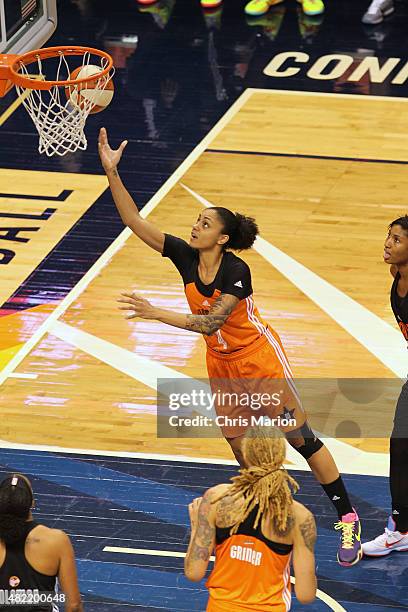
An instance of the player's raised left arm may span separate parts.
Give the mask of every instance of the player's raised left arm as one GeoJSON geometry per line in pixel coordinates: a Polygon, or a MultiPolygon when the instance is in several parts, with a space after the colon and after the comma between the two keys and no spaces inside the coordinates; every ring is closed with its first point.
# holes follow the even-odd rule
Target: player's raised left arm
{"type": "Polygon", "coordinates": [[[117,167],[121,159],[124,150],[128,142],[124,140],[116,151],[110,147],[108,140],[107,132],[105,128],[101,128],[99,133],[98,146],[100,158],[108,179],[114,201],[122,220],[133,232],[137,236],[146,244],[158,252],[163,253],[165,239],[165,235],[151,222],[140,215],[136,204],[124,185],[119,175],[117,167]]]}
{"type": "Polygon", "coordinates": [[[123,293],[121,298],[117,301],[124,305],[119,309],[129,311],[126,319],[140,318],[157,320],[170,325],[199,333],[206,335],[211,335],[217,332],[223,325],[239,302],[239,298],[231,294],[220,294],[215,301],[208,314],[204,315],[183,314],[163,309],[156,308],[149,302],[134,293],[123,293]]]}
{"type": "Polygon", "coordinates": [[[211,489],[205,493],[203,497],[195,499],[189,506],[189,512],[191,524],[191,531],[190,540],[184,563],[184,571],[187,578],[192,581],[197,582],[203,579],[207,570],[210,557],[215,545],[215,509],[211,502],[212,496],[211,489]]]}

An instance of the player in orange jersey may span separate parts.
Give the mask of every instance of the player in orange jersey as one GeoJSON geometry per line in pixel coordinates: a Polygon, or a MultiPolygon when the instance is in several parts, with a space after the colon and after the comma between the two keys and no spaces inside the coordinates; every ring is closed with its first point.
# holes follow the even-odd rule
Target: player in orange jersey
{"type": "MultiPolygon", "coordinates": [[[[336,509],[340,520],[335,527],[341,530],[341,540],[338,552],[338,562],[348,567],[361,559],[360,523],[357,513],[352,507],[344,485],[331,454],[310,428],[298,397],[289,363],[278,335],[260,316],[253,299],[250,269],[244,261],[231,253],[230,249],[243,250],[251,247],[259,230],[254,220],[221,207],[207,208],[200,213],[192,229],[189,243],[177,237],[162,232],[153,224],[140,216],[137,207],[121,181],[117,169],[126,141],[115,151],[109,147],[106,130],[102,127],[99,137],[99,153],[108,178],[114,201],[124,223],[150,247],[172,260],[183,278],[186,294],[192,313],[187,315],[156,308],[143,298],[132,293],[124,293],[120,301],[125,305],[121,308],[130,312],[126,318],[137,317],[154,320],[202,334],[207,344],[207,368],[211,386],[222,385],[222,391],[241,396],[246,388],[253,397],[269,390],[282,392],[277,404],[273,401],[263,410],[266,416],[294,422],[282,428],[290,444],[304,457],[336,509]]],[[[240,446],[245,427],[238,418],[244,416],[252,421],[253,413],[250,407],[239,401],[234,404],[215,406],[221,420],[222,430],[240,464],[244,466],[240,446]]],[[[276,397],[276,392],[268,394],[276,397]]]]}
{"type": "Polygon", "coordinates": [[[185,560],[185,574],[192,582],[201,580],[206,572],[210,556],[215,548],[215,565],[206,583],[209,590],[208,612],[238,612],[250,609],[256,612],[286,612],[291,606],[290,562],[292,556],[295,576],[295,592],[300,604],[312,603],[316,594],[316,585],[314,547],[316,538],[316,529],[314,517],[303,505],[293,500],[291,490],[297,491],[298,485],[283,468],[286,447],[284,438],[277,428],[258,428],[247,429],[242,442],[242,452],[247,466],[227,484],[220,484],[208,490],[203,497],[195,500],[189,507],[191,526],[190,542],[185,560]]]}

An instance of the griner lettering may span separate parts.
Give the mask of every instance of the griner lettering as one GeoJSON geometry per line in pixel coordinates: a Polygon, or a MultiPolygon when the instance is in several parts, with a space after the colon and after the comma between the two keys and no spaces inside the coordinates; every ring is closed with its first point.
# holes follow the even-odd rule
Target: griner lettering
{"type": "Polygon", "coordinates": [[[252,549],[253,548],[238,546],[240,545],[233,545],[230,549],[230,558],[244,561],[253,565],[258,566],[261,564],[262,557],[262,553],[252,549]]]}

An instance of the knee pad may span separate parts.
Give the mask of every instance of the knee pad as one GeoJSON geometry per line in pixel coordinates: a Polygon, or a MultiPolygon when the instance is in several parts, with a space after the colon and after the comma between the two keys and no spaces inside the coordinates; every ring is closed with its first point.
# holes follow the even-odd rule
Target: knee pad
{"type": "Polygon", "coordinates": [[[317,438],[307,422],[305,422],[303,426],[290,432],[284,433],[290,445],[296,450],[307,460],[315,453],[323,447],[322,441],[318,438],[317,438]]]}

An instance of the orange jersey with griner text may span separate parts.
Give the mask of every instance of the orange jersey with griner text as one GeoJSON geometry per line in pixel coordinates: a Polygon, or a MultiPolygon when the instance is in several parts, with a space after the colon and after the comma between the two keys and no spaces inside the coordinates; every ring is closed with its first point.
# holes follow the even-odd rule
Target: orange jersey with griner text
{"type": "Polygon", "coordinates": [[[256,507],[239,527],[237,534],[229,536],[229,528],[223,529],[217,528],[216,535],[215,566],[208,579],[206,585],[210,594],[207,612],[238,612],[248,610],[259,612],[285,612],[290,609],[291,601],[290,570],[290,564],[292,545],[274,542],[268,539],[263,535],[259,526],[256,530],[252,527],[257,511],[256,507]]]}

